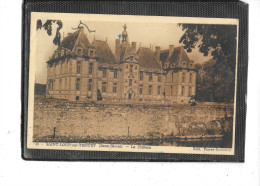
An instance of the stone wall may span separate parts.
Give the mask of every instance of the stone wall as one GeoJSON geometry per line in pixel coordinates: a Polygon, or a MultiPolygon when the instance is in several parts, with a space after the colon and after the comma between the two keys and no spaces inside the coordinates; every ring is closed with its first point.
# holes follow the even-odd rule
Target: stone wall
{"type": "Polygon", "coordinates": [[[130,104],[111,104],[103,102],[97,103],[71,102],[63,100],[41,98],[35,97],[34,128],[34,139],[38,140],[42,140],[47,138],[53,136],[54,126],[56,129],[56,137],[72,139],[98,139],[139,138],[143,138],[169,136],[185,136],[207,135],[207,129],[211,129],[211,134],[221,134],[221,126],[226,119],[229,118],[228,128],[232,127],[232,117],[233,112],[232,105],[207,103],[209,104],[198,104],[194,107],[187,104],[177,104],[173,105],[157,104],[141,104],[136,105],[130,104]]]}

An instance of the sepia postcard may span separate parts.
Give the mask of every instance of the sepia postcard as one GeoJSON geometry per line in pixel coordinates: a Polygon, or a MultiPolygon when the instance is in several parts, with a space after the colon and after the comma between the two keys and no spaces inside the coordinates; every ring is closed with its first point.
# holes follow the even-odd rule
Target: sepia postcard
{"type": "Polygon", "coordinates": [[[235,128],[237,73],[238,39],[238,19],[216,18],[149,16],[61,13],[32,12],[30,26],[30,48],[29,71],[28,106],[27,149],[34,149],[136,152],[190,154],[217,155],[234,155],[236,126],[235,128]]]}

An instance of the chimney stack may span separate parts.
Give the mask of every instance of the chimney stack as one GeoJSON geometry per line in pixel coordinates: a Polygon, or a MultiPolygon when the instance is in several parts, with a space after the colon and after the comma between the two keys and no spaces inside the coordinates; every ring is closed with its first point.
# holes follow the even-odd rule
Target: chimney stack
{"type": "Polygon", "coordinates": [[[174,50],[174,45],[169,45],[169,57],[171,57],[174,50]]]}
{"type": "Polygon", "coordinates": [[[160,46],[156,46],[155,48],[156,48],[155,52],[155,56],[158,61],[160,61],[160,46]]]}
{"type": "Polygon", "coordinates": [[[119,60],[120,56],[120,41],[121,40],[117,39],[115,41],[115,56],[116,60],[118,60],[119,62],[120,58],[119,60]]]}

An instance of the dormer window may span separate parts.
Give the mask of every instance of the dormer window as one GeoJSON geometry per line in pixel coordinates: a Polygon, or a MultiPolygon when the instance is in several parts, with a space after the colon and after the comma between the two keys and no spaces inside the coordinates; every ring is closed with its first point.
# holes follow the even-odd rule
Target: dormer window
{"type": "Polygon", "coordinates": [[[77,50],[78,55],[82,55],[82,50],[83,49],[79,48],[77,50]]]}
{"type": "Polygon", "coordinates": [[[95,49],[91,48],[93,49],[89,49],[88,55],[91,57],[95,57],[96,52],[95,49]]]}

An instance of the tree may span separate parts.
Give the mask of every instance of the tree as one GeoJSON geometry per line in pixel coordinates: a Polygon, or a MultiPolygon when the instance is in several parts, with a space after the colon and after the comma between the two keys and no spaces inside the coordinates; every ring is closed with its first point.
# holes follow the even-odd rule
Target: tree
{"type": "Polygon", "coordinates": [[[200,52],[204,54],[204,56],[212,55],[213,59],[212,61],[209,61],[201,65],[197,65],[198,72],[203,74],[198,74],[197,85],[197,93],[198,97],[204,101],[231,102],[233,101],[234,94],[235,80],[236,54],[237,30],[237,25],[220,25],[198,24],[179,24],[184,32],[179,41],[188,52],[192,52],[193,49],[197,46],[200,52]]]}
{"type": "Polygon", "coordinates": [[[196,85],[196,100],[200,101],[221,102],[233,102],[234,94],[234,77],[230,70],[228,70],[228,64],[224,63],[216,67],[216,60],[210,59],[212,60],[207,61],[202,64],[195,64],[195,68],[197,72],[196,85]],[[216,71],[217,68],[220,71],[216,71]]]}
{"type": "Polygon", "coordinates": [[[197,45],[200,52],[204,54],[204,56],[208,56],[210,52],[213,58],[217,63],[221,62],[225,62],[229,65],[232,72],[235,72],[236,56],[236,49],[237,29],[237,25],[216,25],[210,24],[212,25],[206,24],[179,24],[184,32],[179,41],[181,43],[183,43],[185,49],[187,49],[187,52],[191,52],[197,45]]]}
{"type": "Polygon", "coordinates": [[[44,24],[42,24],[42,20],[38,19],[37,22],[36,30],[41,29],[42,27],[46,30],[48,35],[51,36],[52,34],[52,24],[55,23],[58,25],[56,32],[55,39],[54,37],[53,42],[54,44],[59,46],[61,41],[61,37],[60,30],[63,26],[63,22],[62,24],[61,20],[46,20],[44,24]]]}
{"type": "MultiPolygon", "coordinates": [[[[51,36],[52,34],[52,24],[55,23],[58,25],[56,32],[55,39],[54,37],[53,42],[54,44],[59,46],[61,42],[61,38],[60,29],[62,29],[63,25],[64,24],[60,21],[62,20],[46,20],[44,24],[42,24],[42,20],[38,19],[37,21],[36,30],[41,29],[42,27],[46,30],[48,35],[51,36]]],[[[88,26],[84,23],[81,20],[78,26],[79,27],[73,28],[71,29],[75,30],[83,28],[83,26],[85,26],[89,32],[89,33],[94,32],[96,31],[94,30],[90,30],[88,26]]]]}

